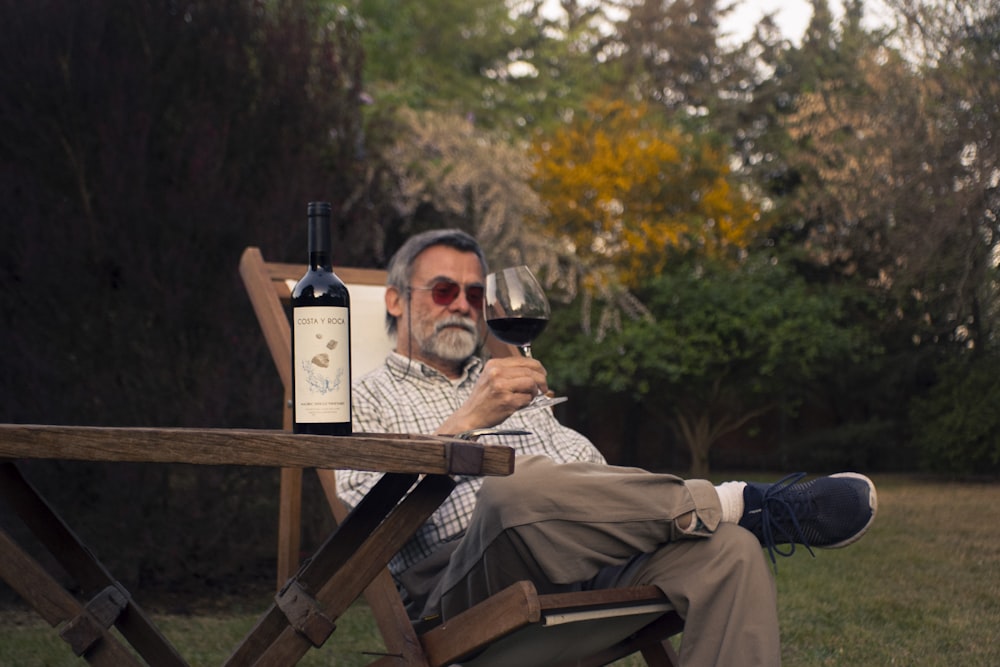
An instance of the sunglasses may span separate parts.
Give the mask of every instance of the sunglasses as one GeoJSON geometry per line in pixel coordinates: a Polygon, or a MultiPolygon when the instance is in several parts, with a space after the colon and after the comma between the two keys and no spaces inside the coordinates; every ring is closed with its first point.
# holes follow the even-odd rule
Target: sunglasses
{"type": "MultiPolygon", "coordinates": [[[[413,290],[430,291],[433,302],[440,306],[449,306],[457,299],[462,289],[461,285],[452,281],[440,280],[427,287],[409,287],[413,290]]],[[[484,286],[474,284],[465,286],[465,296],[467,301],[472,308],[477,310],[482,308],[484,300],[484,286]]]]}

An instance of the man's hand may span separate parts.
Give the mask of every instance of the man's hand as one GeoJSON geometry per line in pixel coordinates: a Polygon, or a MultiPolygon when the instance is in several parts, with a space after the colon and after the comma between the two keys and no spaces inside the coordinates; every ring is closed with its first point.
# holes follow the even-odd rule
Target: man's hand
{"type": "Polygon", "coordinates": [[[487,362],[468,400],[438,428],[438,434],[454,434],[477,428],[491,427],[501,423],[515,411],[531,402],[537,394],[548,392],[545,369],[538,360],[516,356],[492,359],[487,362]]]}

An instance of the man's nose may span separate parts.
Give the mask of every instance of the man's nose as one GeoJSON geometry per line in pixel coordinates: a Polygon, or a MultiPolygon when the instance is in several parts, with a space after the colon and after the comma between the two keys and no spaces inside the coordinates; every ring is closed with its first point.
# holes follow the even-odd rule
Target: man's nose
{"type": "Polygon", "coordinates": [[[467,298],[465,290],[460,290],[458,297],[451,303],[452,310],[465,313],[471,312],[472,308],[467,298]]]}
{"type": "Polygon", "coordinates": [[[456,299],[451,303],[451,309],[455,312],[471,314],[471,313],[478,312],[477,309],[472,306],[468,299],[466,290],[462,289],[456,299]]]}

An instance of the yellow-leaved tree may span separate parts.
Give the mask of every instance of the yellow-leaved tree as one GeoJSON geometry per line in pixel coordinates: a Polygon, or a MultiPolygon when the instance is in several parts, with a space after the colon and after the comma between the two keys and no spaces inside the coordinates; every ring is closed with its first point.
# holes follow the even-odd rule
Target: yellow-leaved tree
{"type": "Polygon", "coordinates": [[[762,224],[759,210],[739,186],[728,165],[728,152],[705,136],[684,131],[668,123],[646,105],[604,100],[590,103],[585,113],[549,134],[541,135],[534,140],[535,161],[534,184],[547,206],[546,228],[573,248],[581,259],[614,264],[623,283],[633,288],[663,270],[670,249],[693,250],[714,257],[727,256],[747,246],[762,224]]]}

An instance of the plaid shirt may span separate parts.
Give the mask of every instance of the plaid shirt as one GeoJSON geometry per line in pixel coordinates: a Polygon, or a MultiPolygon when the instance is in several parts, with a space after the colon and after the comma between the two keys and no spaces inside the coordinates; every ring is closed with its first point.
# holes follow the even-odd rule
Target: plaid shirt
{"type": "MultiPolygon", "coordinates": [[[[459,379],[453,380],[420,362],[392,352],[384,365],[356,381],[353,388],[353,427],[356,432],[431,434],[469,397],[483,367],[482,359],[471,358],[459,379]]],[[[561,425],[548,410],[541,409],[515,413],[497,428],[530,430],[531,435],[491,437],[489,442],[513,447],[516,455],[542,454],[558,462],[604,462],[603,456],[590,441],[575,431],[561,425]]],[[[456,476],[457,486],[444,502],[390,562],[390,569],[396,576],[430,554],[441,544],[460,538],[467,528],[483,479],[475,476],[456,476]]],[[[380,473],[344,470],[337,472],[338,495],[349,505],[355,506],[379,479],[380,473]]]]}

